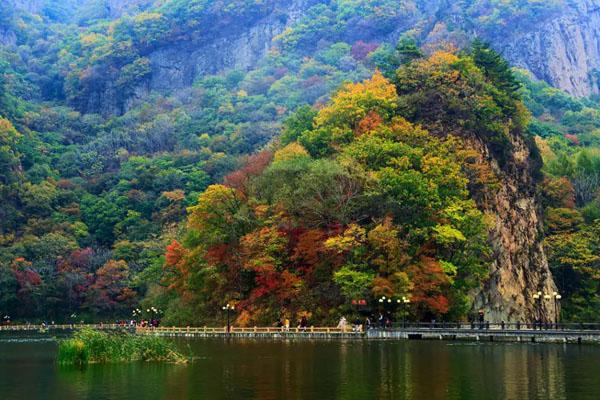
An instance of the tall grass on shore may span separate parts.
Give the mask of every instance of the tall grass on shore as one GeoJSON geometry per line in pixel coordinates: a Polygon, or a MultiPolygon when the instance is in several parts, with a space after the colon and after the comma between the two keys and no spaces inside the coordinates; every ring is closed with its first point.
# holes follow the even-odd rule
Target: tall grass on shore
{"type": "Polygon", "coordinates": [[[84,328],[76,332],[72,338],[59,342],[58,360],[59,364],[68,364],[83,365],[91,363],[121,363],[139,361],[152,361],[176,363],[186,363],[188,359],[178,352],[173,342],[161,337],[147,336],[138,336],[121,332],[108,333],[88,328],[84,328]]]}

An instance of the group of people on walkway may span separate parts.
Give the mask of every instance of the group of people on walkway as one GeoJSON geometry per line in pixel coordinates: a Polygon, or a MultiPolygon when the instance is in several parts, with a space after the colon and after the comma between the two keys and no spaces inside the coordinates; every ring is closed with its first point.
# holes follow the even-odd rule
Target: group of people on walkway
{"type": "MultiPolygon", "coordinates": [[[[359,317],[356,318],[352,324],[352,331],[364,331],[375,328],[387,329],[392,327],[392,316],[388,313],[383,313],[381,312],[377,315],[370,315],[364,318],[364,321],[359,317]]],[[[342,316],[339,321],[337,327],[344,330],[348,328],[349,324],[345,316],[342,316]]]]}
{"type": "MultiPolygon", "coordinates": [[[[309,326],[308,318],[304,315],[297,321],[297,328],[305,331],[309,326]]],[[[289,318],[282,318],[284,319],[280,319],[277,323],[277,327],[281,328],[286,331],[289,331],[291,323],[289,318]]]]}
{"type": "MultiPolygon", "coordinates": [[[[352,331],[365,331],[369,329],[380,328],[384,329],[391,328],[393,321],[391,313],[379,312],[381,313],[368,315],[364,319],[358,316],[350,323],[345,316],[341,316],[336,327],[344,330],[352,329],[352,331]]],[[[289,317],[282,317],[277,321],[276,326],[284,331],[289,331],[291,327],[305,331],[310,327],[309,321],[306,315],[302,315],[293,325],[289,317]]]]}
{"type": "Polygon", "coordinates": [[[158,328],[160,324],[160,320],[158,319],[153,319],[147,320],[143,319],[139,321],[131,320],[130,323],[131,326],[138,326],[144,328],[150,327],[153,328],[158,328]]]}

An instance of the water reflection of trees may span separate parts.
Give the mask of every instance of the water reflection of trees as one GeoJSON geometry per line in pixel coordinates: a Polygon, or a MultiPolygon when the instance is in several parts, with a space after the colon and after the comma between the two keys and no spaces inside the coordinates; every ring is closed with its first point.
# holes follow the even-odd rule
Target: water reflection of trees
{"type": "Polygon", "coordinates": [[[405,400],[468,399],[560,399],[585,397],[600,391],[600,383],[596,378],[600,368],[597,363],[600,352],[599,347],[504,343],[479,343],[432,341],[319,341],[191,340],[193,353],[199,356],[192,364],[185,366],[162,365],[93,366],[85,371],[58,370],[60,378],[57,387],[62,387],[63,399],[76,394],[93,400],[100,394],[122,394],[124,398],[184,400],[221,398],[228,399],[396,399],[405,400]]]}
{"type": "Polygon", "coordinates": [[[363,398],[420,400],[425,399],[527,399],[532,398],[561,399],[566,397],[566,347],[558,345],[550,345],[432,342],[362,342],[360,346],[340,348],[339,374],[342,384],[336,394],[338,399],[363,398]]]}

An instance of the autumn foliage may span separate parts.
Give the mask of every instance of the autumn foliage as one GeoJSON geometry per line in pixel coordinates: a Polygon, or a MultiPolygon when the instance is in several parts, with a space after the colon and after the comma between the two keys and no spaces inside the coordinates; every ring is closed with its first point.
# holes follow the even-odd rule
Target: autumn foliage
{"type": "MultiPolygon", "coordinates": [[[[352,300],[365,299],[374,306],[379,296],[412,298],[412,318],[463,317],[471,304],[467,294],[486,277],[487,231],[483,216],[469,196],[469,155],[455,136],[437,137],[403,117],[401,113],[402,100],[395,85],[378,72],[372,78],[361,83],[345,84],[308,124],[300,119],[312,115],[307,110],[292,118],[291,126],[305,126],[294,134],[298,137],[272,153],[263,152],[249,159],[246,165],[226,178],[225,185],[211,185],[188,210],[188,235],[184,243],[174,242],[167,247],[165,267],[168,287],[180,295],[206,319],[214,318],[219,303],[226,299],[235,303],[238,311],[237,324],[271,324],[282,318],[294,318],[308,311],[314,320],[330,322],[342,312],[348,312],[352,300]]],[[[440,53],[421,61],[421,70],[407,69],[401,77],[405,85],[426,71],[462,78],[461,67],[472,60],[451,54],[440,53]]]]}

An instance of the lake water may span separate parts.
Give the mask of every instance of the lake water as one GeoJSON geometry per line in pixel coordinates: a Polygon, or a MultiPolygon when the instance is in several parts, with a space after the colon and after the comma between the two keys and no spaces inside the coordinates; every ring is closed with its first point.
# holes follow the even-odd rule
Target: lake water
{"type": "Polygon", "coordinates": [[[446,399],[600,399],[600,346],[586,345],[474,343],[431,341],[270,341],[198,339],[178,342],[186,352],[192,352],[197,358],[190,365],[147,364],[93,365],[82,370],[55,365],[56,342],[50,339],[28,338],[11,339],[7,336],[0,336],[0,400],[23,400],[34,399],[55,400],[86,399],[101,400],[134,399],[138,400],[161,399],[177,400],[190,399],[405,399],[425,400],[446,399]]]}

